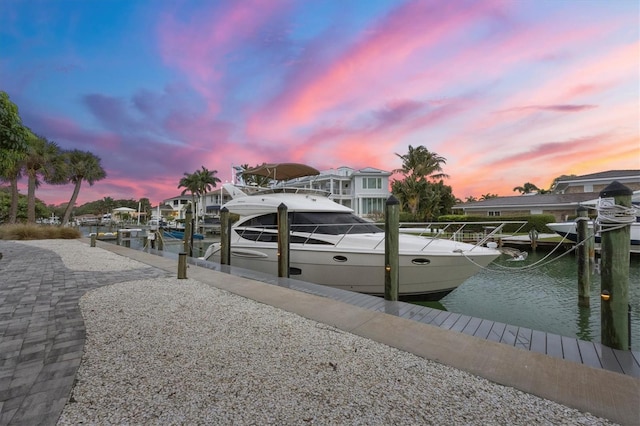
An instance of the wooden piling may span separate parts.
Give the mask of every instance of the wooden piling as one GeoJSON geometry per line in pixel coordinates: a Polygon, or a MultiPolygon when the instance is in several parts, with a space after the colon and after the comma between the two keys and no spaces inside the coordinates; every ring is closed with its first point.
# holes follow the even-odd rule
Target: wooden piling
{"type": "Polygon", "coordinates": [[[183,244],[184,252],[188,254],[190,258],[192,255],[192,217],[192,213],[189,205],[185,214],[185,228],[183,240],[183,244]]]}
{"type": "Polygon", "coordinates": [[[118,235],[122,235],[121,242],[124,247],[130,248],[131,242],[131,231],[127,229],[120,231],[118,235]]]}
{"type": "Polygon", "coordinates": [[[160,227],[156,234],[157,245],[157,249],[160,251],[163,251],[164,247],[163,230],[163,229],[164,228],[160,227]]]}
{"type": "Polygon", "coordinates": [[[177,278],[180,279],[186,279],[187,277],[187,264],[186,260],[187,254],[188,253],[183,252],[179,253],[178,261],[178,265],[177,278]]]}
{"type": "Polygon", "coordinates": [[[399,201],[392,195],[386,200],[385,213],[385,300],[398,301],[399,285],[399,201]]]}
{"type": "Polygon", "coordinates": [[[624,350],[628,349],[630,331],[628,321],[629,297],[630,230],[630,224],[634,218],[632,214],[625,216],[624,211],[631,208],[631,202],[632,190],[615,180],[600,193],[600,199],[598,209],[598,219],[602,227],[600,231],[601,239],[601,343],[612,348],[624,350]]]}
{"type": "Polygon", "coordinates": [[[278,261],[278,276],[289,278],[290,274],[290,260],[289,256],[290,252],[289,238],[290,234],[289,232],[288,209],[284,203],[282,203],[278,206],[277,213],[277,221],[278,243],[277,255],[278,261]]]}
{"type": "Polygon", "coordinates": [[[587,226],[587,239],[586,243],[588,260],[589,262],[590,274],[592,275],[596,273],[596,264],[595,241],[595,224],[592,220],[588,220],[594,224],[591,226],[587,226]]]}
{"type": "Polygon", "coordinates": [[[538,231],[534,228],[532,228],[529,232],[529,237],[532,250],[533,251],[535,252],[537,248],[538,241],[539,235],[538,231]]]}
{"type": "Polygon", "coordinates": [[[220,263],[223,265],[230,265],[230,258],[231,250],[230,246],[231,238],[231,230],[230,215],[229,211],[226,207],[222,207],[220,211],[220,217],[221,225],[220,229],[221,237],[221,252],[220,263]]]}
{"type": "Polygon", "coordinates": [[[587,245],[589,236],[588,233],[588,209],[581,206],[578,210],[578,217],[576,220],[578,246],[577,250],[578,272],[578,305],[587,308],[590,306],[590,271],[588,247],[587,245]]]}
{"type": "Polygon", "coordinates": [[[92,233],[91,236],[90,243],[90,247],[96,247],[96,239],[97,237],[95,233],[92,233]]]}

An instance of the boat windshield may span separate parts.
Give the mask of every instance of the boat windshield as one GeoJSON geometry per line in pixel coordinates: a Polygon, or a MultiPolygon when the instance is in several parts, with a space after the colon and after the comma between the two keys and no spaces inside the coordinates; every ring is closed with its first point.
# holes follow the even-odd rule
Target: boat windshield
{"type": "MultiPolygon", "coordinates": [[[[290,227],[292,232],[300,232],[333,235],[375,233],[384,232],[381,228],[349,212],[289,212],[290,227]]],[[[249,219],[237,225],[243,227],[254,227],[275,229],[277,225],[277,213],[270,213],[249,219]]]]}

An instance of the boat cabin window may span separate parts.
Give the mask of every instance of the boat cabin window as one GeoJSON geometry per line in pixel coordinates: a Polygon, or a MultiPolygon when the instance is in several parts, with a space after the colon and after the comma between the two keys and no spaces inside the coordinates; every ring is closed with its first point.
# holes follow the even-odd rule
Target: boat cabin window
{"type": "MultiPolygon", "coordinates": [[[[292,212],[288,214],[292,232],[300,232],[332,235],[374,233],[384,232],[381,228],[349,212],[292,212]]],[[[251,218],[244,222],[238,224],[237,227],[245,227],[268,228],[276,230],[277,226],[277,213],[271,213],[251,218]]]]}
{"type": "Polygon", "coordinates": [[[363,219],[351,213],[333,212],[294,212],[290,217],[292,231],[303,232],[309,232],[334,235],[347,234],[353,234],[374,233],[383,232],[383,230],[374,224],[363,219]]]}
{"type": "MultiPolygon", "coordinates": [[[[258,230],[239,229],[237,232],[242,238],[253,241],[268,242],[276,243],[278,239],[277,231],[272,229],[258,230]]],[[[310,244],[333,245],[332,243],[304,236],[294,235],[290,235],[290,244],[310,244]]]]}

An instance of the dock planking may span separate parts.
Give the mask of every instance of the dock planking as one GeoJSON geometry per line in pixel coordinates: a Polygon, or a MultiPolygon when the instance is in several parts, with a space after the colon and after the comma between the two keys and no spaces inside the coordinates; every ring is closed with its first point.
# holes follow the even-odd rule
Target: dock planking
{"type": "Polygon", "coordinates": [[[536,330],[532,330],[532,334],[530,344],[529,350],[539,353],[546,354],[546,347],[547,349],[546,340],[546,333],[541,331],[536,330]]]}
{"type": "Polygon", "coordinates": [[[528,350],[531,346],[532,330],[524,327],[519,327],[516,337],[515,346],[519,348],[528,350]]]}
{"type": "Polygon", "coordinates": [[[471,317],[471,318],[466,325],[461,331],[466,334],[473,335],[471,336],[475,335],[475,334],[479,327],[482,321],[482,319],[471,317]]]}
{"type": "Polygon", "coordinates": [[[449,328],[450,330],[455,331],[461,332],[471,320],[471,317],[470,317],[466,315],[460,315],[456,322],[449,328]]]}
{"type": "MultiPolygon", "coordinates": [[[[460,332],[483,339],[489,340],[558,358],[635,377],[640,377],[640,351],[625,351],[609,348],[599,343],[583,341],[579,339],[501,323],[399,301],[387,301],[382,298],[291,279],[281,278],[274,280],[272,276],[234,267],[221,266],[211,262],[189,258],[188,262],[203,267],[248,278],[267,283],[333,299],[365,309],[376,311],[435,326],[455,332],[460,332]]],[[[160,251],[155,254],[164,255],[160,251]]]]}

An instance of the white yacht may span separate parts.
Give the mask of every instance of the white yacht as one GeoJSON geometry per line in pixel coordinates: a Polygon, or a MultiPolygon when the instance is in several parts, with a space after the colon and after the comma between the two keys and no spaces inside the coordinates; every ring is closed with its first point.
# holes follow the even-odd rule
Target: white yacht
{"type": "MultiPolygon", "coordinates": [[[[578,242],[577,226],[575,221],[567,221],[569,222],[547,223],[546,226],[551,230],[573,242],[578,242]]],[[[630,249],[633,253],[640,251],[640,222],[630,223],[630,249]]],[[[595,236],[595,243],[597,244],[601,243],[601,237],[599,231],[595,236]]],[[[590,221],[588,226],[592,231],[594,227],[593,221],[590,221]]]]}
{"type": "MultiPolygon", "coordinates": [[[[635,222],[629,223],[630,227],[630,250],[635,253],[640,252],[640,191],[634,191],[632,197],[632,207],[635,211],[635,222]]],[[[547,223],[546,226],[558,234],[574,242],[578,242],[577,229],[577,225],[575,221],[565,221],[567,222],[547,223]]],[[[597,211],[600,200],[595,198],[594,200],[582,203],[583,206],[597,211]]],[[[596,232],[595,237],[596,245],[601,242],[600,232],[596,232]]],[[[589,220],[588,225],[589,229],[594,230],[594,220],[589,220]]],[[[595,228],[598,229],[597,225],[595,228]]]]}
{"type": "MultiPolygon", "coordinates": [[[[231,265],[277,275],[277,207],[282,204],[287,205],[290,228],[290,277],[301,280],[347,290],[376,295],[384,295],[385,268],[385,234],[382,228],[355,215],[352,210],[329,199],[327,192],[297,188],[271,188],[249,194],[236,186],[225,183],[225,189],[234,198],[223,206],[241,217],[231,229],[231,265]]],[[[500,255],[499,250],[455,241],[404,234],[399,234],[399,296],[403,298],[419,296],[429,300],[443,297],[500,255]]],[[[220,262],[220,243],[213,243],[206,251],[204,259],[220,262]]]]}

